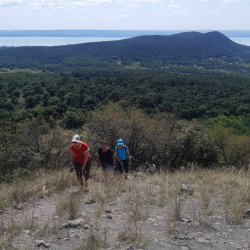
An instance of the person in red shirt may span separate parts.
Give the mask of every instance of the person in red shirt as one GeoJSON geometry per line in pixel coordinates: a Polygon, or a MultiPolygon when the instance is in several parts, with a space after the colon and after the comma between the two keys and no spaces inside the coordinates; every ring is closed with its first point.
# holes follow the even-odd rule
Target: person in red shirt
{"type": "Polygon", "coordinates": [[[87,144],[83,142],[81,142],[80,137],[79,135],[74,135],[72,141],[73,144],[72,144],[70,148],[71,152],[71,159],[75,169],[77,177],[81,185],[82,188],[83,186],[83,180],[82,176],[84,176],[85,180],[85,188],[89,187],[88,186],[89,172],[90,172],[91,164],[91,157],[89,153],[89,149],[87,144]]]}

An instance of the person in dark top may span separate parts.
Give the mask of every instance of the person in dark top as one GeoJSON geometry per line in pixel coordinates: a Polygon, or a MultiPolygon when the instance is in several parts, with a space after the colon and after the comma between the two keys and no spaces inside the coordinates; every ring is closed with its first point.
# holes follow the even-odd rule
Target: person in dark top
{"type": "Polygon", "coordinates": [[[98,150],[98,155],[97,164],[98,168],[100,167],[100,163],[101,163],[102,171],[103,171],[103,175],[106,182],[108,179],[108,175],[109,175],[108,171],[114,169],[116,164],[115,163],[116,159],[114,155],[114,153],[107,145],[106,140],[102,140],[100,144],[101,144],[101,146],[98,150]]]}

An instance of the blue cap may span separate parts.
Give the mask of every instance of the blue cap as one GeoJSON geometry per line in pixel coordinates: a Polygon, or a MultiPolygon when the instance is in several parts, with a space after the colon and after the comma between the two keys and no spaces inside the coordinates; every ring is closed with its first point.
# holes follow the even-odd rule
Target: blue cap
{"type": "Polygon", "coordinates": [[[119,139],[118,142],[118,146],[121,145],[123,145],[124,144],[122,139],[119,139]]]}

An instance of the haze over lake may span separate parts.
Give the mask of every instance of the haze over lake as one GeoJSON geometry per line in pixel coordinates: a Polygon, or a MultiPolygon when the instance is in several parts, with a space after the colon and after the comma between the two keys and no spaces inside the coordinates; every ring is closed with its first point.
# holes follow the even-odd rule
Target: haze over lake
{"type": "MultiPolygon", "coordinates": [[[[125,39],[127,38],[125,37],[0,37],[0,46],[12,46],[16,47],[21,46],[56,46],[63,45],[76,44],[93,42],[110,41],[125,39]]],[[[245,45],[250,46],[250,37],[228,37],[232,40],[237,43],[245,45]]]]}

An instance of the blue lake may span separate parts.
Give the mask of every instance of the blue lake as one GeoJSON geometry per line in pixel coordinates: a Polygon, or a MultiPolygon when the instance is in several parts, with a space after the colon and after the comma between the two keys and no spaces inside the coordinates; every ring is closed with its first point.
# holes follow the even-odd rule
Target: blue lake
{"type": "Polygon", "coordinates": [[[92,42],[111,41],[124,39],[126,38],[116,37],[0,37],[0,46],[16,46],[14,47],[23,46],[50,46],[67,45],[72,44],[87,43],[92,42]]]}
{"type": "Polygon", "coordinates": [[[250,37],[229,37],[231,40],[237,43],[245,45],[250,46],[250,37]]]}

